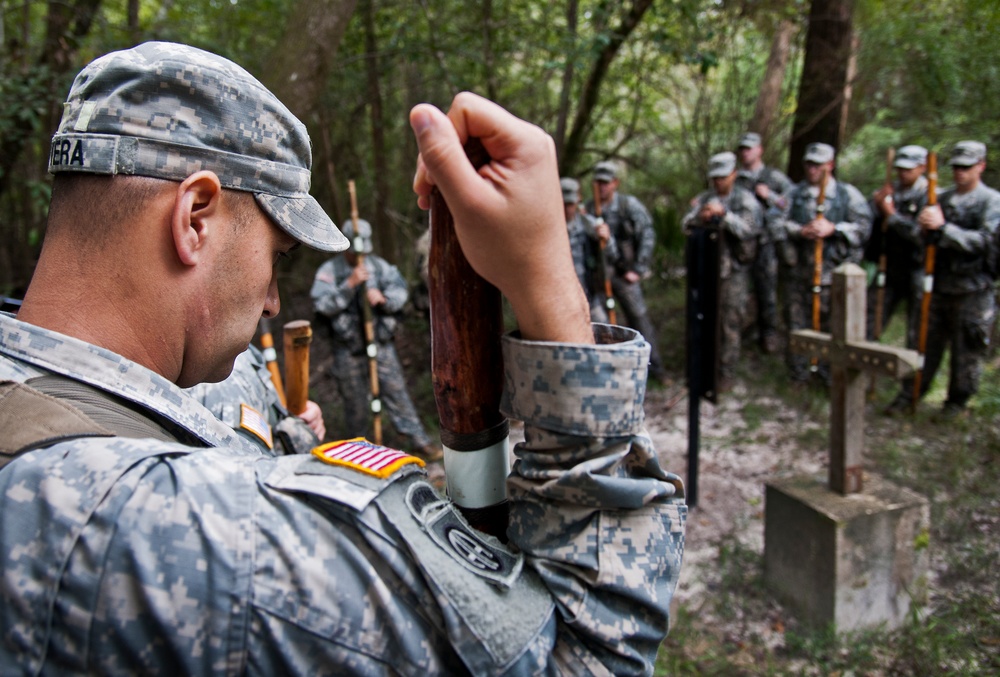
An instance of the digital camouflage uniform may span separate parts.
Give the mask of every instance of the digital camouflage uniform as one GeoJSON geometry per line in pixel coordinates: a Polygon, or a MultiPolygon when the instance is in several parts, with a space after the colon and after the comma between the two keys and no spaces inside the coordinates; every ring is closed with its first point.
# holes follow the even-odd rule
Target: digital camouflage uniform
{"type": "MultiPolygon", "coordinates": [[[[574,218],[567,223],[571,252],[577,277],[587,296],[591,312],[591,319],[595,322],[606,323],[610,320],[607,315],[605,290],[601,286],[598,270],[601,263],[601,255],[600,244],[594,232],[595,222],[593,217],[578,211],[574,218]]],[[[612,237],[605,246],[604,255],[605,261],[614,261],[617,256],[617,248],[612,237]]]]}
{"type": "MultiPolygon", "coordinates": [[[[996,310],[993,275],[989,271],[989,256],[995,256],[1000,218],[1000,193],[981,183],[967,194],[958,194],[953,188],[942,192],[938,200],[946,220],[937,237],[933,292],[929,313],[927,342],[920,396],[925,395],[939,367],[946,347],[950,349],[950,377],[945,407],[960,408],[977,392],[981,370],[981,363],[988,349],[996,310]]],[[[905,380],[898,401],[911,402],[914,382],[911,378],[905,380]]]]}
{"type": "MultiPolygon", "coordinates": [[[[613,260],[612,289],[618,308],[623,312],[628,325],[638,330],[651,345],[650,374],[657,379],[665,375],[659,352],[657,334],[648,312],[640,282],[629,284],[624,277],[625,272],[632,271],[643,277],[649,274],[655,245],[655,232],[650,214],[637,198],[617,192],[609,203],[602,205],[602,217],[608,225],[617,247],[617,255],[613,260]]],[[[593,199],[586,202],[586,212],[593,214],[594,210],[593,199]]]]}
{"type": "Polygon", "coordinates": [[[758,201],[763,214],[764,223],[758,236],[757,252],[750,268],[750,275],[753,285],[753,292],[757,307],[756,327],[762,344],[778,333],[778,259],[776,251],[776,239],[784,237],[784,233],[774,225],[780,221],[787,206],[787,196],[795,185],[786,175],[776,168],[764,165],[756,170],[738,169],[736,185],[750,192],[758,201]],[[768,185],[770,196],[765,200],[756,195],[755,188],[759,184],[768,185]]]}
{"type": "MultiPolygon", "coordinates": [[[[928,180],[923,176],[919,176],[910,188],[902,188],[897,180],[893,185],[893,199],[897,213],[884,218],[873,204],[871,210],[874,216],[872,233],[865,251],[865,258],[877,264],[880,254],[884,251],[887,256],[883,297],[882,328],[886,327],[899,304],[905,304],[907,321],[906,346],[916,350],[923,282],[924,246],[920,227],[917,221],[918,214],[927,203],[928,180]],[[883,223],[886,229],[883,236],[883,223]]],[[[869,338],[873,337],[877,305],[878,281],[876,277],[868,291],[867,306],[868,318],[867,322],[869,338]]]]}
{"type": "Polygon", "coordinates": [[[741,331],[748,304],[749,294],[750,272],[763,224],[763,215],[755,195],[735,185],[728,196],[722,198],[713,190],[706,191],[698,195],[692,208],[683,219],[682,226],[686,232],[695,227],[716,227],[724,232],[724,245],[720,249],[719,275],[720,279],[719,292],[722,312],[721,325],[722,329],[720,359],[720,369],[722,380],[731,379],[739,356],[741,340],[741,331]],[[717,224],[705,224],[699,217],[699,211],[711,200],[721,201],[727,212],[717,224]]]}
{"type": "Polygon", "coordinates": [[[668,610],[681,563],[685,515],[680,478],[661,470],[641,423],[648,347],[632,330],[596,326],[598,346],[504,340],[505,414],[525,422],[527,441],[514,449],[518,460],[508,481],[511,498],[510,549],[471,533],[413,463],[384,478],[321,461],[313,455],[271,456],[245,441],[180,388],[129,360],[84,342],[0,316],[0,379],[21,382],[46,370],[92,384],[169,419],[190,443],[111,437],[82,437],[23,453],[0,470],[0,599],[0,664],[34,674],[406,674],[649,674],[668,623],[668,610]]]}
{"type": "MultiPolygon", "coordinates": [[[[854,186],[838,181],[831,176],[828,180],[825,195],[825,218],[835,225],[835,232],[824,239],[821,282],[821,331],[829,332],[830,293],[834,268],[845,262],[861,263],[864,245],[870,233],[872,217],[868,202],[854,186]]],[[[787,322],[790,330],[812,329],[812,317],[815,241],[801,237],[802,228],[816,217],[819,187],[802,180],[789,195],[789,208],[787,216],[779,220],[778,227],[785,235],[784,247],[786,263],[789,267],[789,287],[787,291],[787,322]]],[[[808,357],[789,354],[788,359],[794,381],[805,381],[808,377],[808,357]]]]}
{"type": "Polygon", "coordinates": [[[200,402],[222,421],[269,454],[294,453],[307,453],[320,442],[302,419],[290,415],[281,403],[261,351],[252,345],[237,357],[231,375],[219,383],[203,383],[188,389],[189,394],[200,402]]]}
{"type": "MultiPolygon", "coordinates": [[[[333,359],[331,374],[343,401],[346,429],[344,437],[370,436],[371,410],[371,386],[369,374],[369,359],[366,353],[363,318],[359,288],[350,288],[346,282],[354,268],[342,255],[327,261],[318,268],[310,293],[316,313],[329,320],[333,359]]],[[[431,443],[408,393],[403,372],[393,343],[397,320],[396,315],[403,309],[408,297],[407,284],[397,268],[376,255],[365,255],[364,263],[370,274],[366,286],[380,290],[386,300],[385,304],[372,308],[375,330],[380,398],[395,429],[410,439],[415,450],[431,443]]]]}
{"type": "MultiPolygon", "coordinates": [[[[510,549],[473,533],[428,483],[416,459],[402,458],[399,468],[381,476],[307,455],[271,456],[249,442],[169,380],[111,351],[0,315],[0,451],[24,451],[0,468],[0,666],[30,674],[302,675],[343,674],[649,674],[666,629],[683,550],[685,510],[680,479],[662,470],[642,425],[648,345],[633,331],[596,325],[594,346],[504,340],[505,414],[524,421],[527,441],[514,449],[518,459],[510,477],[510,549]],[[91,430],[83,437],[39,438],[27,449],[5,449],[34,412],[10,407],[17,392],[69,412],[72,404],[29,394],[45,372],[131,404],[129,411],[162,422],[163,437],[102,432],[85,416],[72,419],[91,430]]],[[[50,157],[74,171],[167,174],[212,167],[226,185],[251,192],[276,224],[301,242],[329,251],[342,251],[348,244],[308,192],[310,153],[305,128],[246,72],[221,57],[180,45],[149,43],[93,62],[75,81],[50,157]],[[104,82],[106,105],[75,96],[104,82]],[[159,142],[134,135],[143,131],[165,135],[159,142]],[[172,141],[191,132],[198,146],[172,141]],[[171,125],[162,125],[162,110],[171,111],[171,125]]]]}

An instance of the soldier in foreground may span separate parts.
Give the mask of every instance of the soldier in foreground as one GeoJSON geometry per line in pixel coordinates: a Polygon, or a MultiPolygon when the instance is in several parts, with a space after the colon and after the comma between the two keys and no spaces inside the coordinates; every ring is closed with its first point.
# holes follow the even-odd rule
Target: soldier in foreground
{"type": "MultiPolygon", "coordinates": [[[[612,289],[617,303],[625,314],[628,326],[638,330],[651,346],[649,377],[662,383],[666,378],[659,352],[657,334],[648,312],[641,285],[642,280],[650,271],[655,244],[655,234],[651,216],[643,204],[635,197],[617,192],[620,185],[617,166],[612,161],[596,163],[594,170],[594,179],[597,183],[602,207],[602,215],[617,246],[617,256],[613,261],[612,289]]],[[[586,211],[590,214],[596,213],[593,199],[586,201],[586,211]]]]}
{"type": "Polygon", "coordinates": [[[371,225],[360,218],[357,223],[348,220],[340,229],[353,244],[347,251],[324,262],[317,271],[310,291],[317,317],[328,324],[333,360],[331,375],[343,402],[345,423],[344,437],[370,437],[372,394],[369,379],[369,367],[361,304],[368,303],[372,314],[380,399],[395,429],[409,439],[413,451],[426,460],[435,461],[442,459],[442,451],[433,444],[422,423],[407,389],[404,372],[395,349],[394,341],[398,318],[408,299],[407,283],[397,268],[372,252],[371,225]]]}
{"type": "Polygon", "coordinates": [[[785,235],[781,232],[773,233],[772,223],[779,220],[787,207],[787,195],[794,185],[788,177],[778,169],[764,164],[760,134],[748,131],[740,140],[737,150],[740,164],[736,181],[736,185],[752,193],[759,202],[764,218],[764,224],[759,233],[757,251],[750,270],[757,312],[756,322],[759,344],[766,353],[773,354],[779,350],[778,319],[778,264],[775,239],[785,235]]]}
{"type": "Polygon", "coordinates": [[[686,511],[680,479],[662,470],[641,424],[648,346],[635,332],[621,328],[593,330],[566,245],[554,144],[544,132],[474,94],[458,94],[447,115],[424,103],[409,118],[421,153],[413,186],[423,208],[434,186],[446,196],[470,264],[508,297],[520,332],[505,338],[506,413],[525,422],[526,438],[509,481],[511,549],[469,530],[450,502],[433,491],[414,457],[373,449],[391,468],[322,448],[310,455],[269,457],[244,441],[180,388],[227,377],[262,317],[279,312],[275,263],[300,244],[341,252],[348,244],[308,192],[311,160],[305,127],[248,73],[226,59],[179,44],[149,43],[95,60],[76,78],[53,142],[49,168],[57,174],[43,251],[18,318],[0,314],[0,430],[5,444],[0,480],[0,664],[32,674],[573,674],[651,674],[680,567],[686,511]],[[477,174],[460,147],[470,135],[481,138],[495,165],[477,174]]]}
{"type": "MultiPolygon", "coordinates": [[[[834,178],[835,151],[829,144],[811,142],[804,153],[805,177],[790,193],[788,215],[778,223],[785,235],[786,261],[790,268],[787,302],[789,330],[812,329],[811,310],[814,300],[814,273],[816,261],[816,242],[821,239],[820,312],[820,331],[828,331],[831,286],[834,269],[843,262],[860,263],[864,244],[869,236],[872,217],[868,203],[857,188],[834,178]]],[[[789,354],[788,361],[793,381],[802,383],[809,379],[809,366],[805,357],[789,354]]],[[[828,381],[828,370],[820,364],[820,375],[828,381]]]]}
{"type": "Polygon", "coordinates": [[[606,223],[596,223],[594,219],[580,210],[580,183],[571,177],[563,177],[560,181],[563,196],[564,210],[574,267],[579,281],[588,299],[592,321],[602,323],[609,322],[606,306],[606,291],[597,280],[604,278],[600,274],[602,242],[607,260],[614,260],[617,254],[614,242],[610,235],[610,230],[606,223]]]}
{"type": "MultiPolygon", "coordinates": [[[[986,145],[977,141],[961,141],[954,146],[950,159],[955,185],[939,194],[938,205],[924,207],[917,219],[928,244],[936,246],[933,294],[928,318],[927,347],[919,397],[927,392],[940,365],[946,347],[950,349],[951,357],[948,390],[942,413],[946,417],[963,414],[970,398],[977,392],[983,359],[988,349],[996,308],[993,286],[997,276],[998,234],[1000,227],[1000,193],[984,184],[980,178],[986,166],[986,145]]],[[[913,397],[913,378],[904,380],[901,391],[889,407],[889,412],[909,407],[913,397]]]]}
{"type": "Polygon", "coordinates": [[[762,211],[754,195],[737,185],[736,156],[729,151],[712,156],[709,161],[708,176],[713,188],[696,196],[694,206],[683,219],[682,226],[686,232],[692,228],[712,228],[720,231],[719,292],[722,316],[721,322],[720,381],[718,390],[723,393],[731,388],[735,365],[739,357],[741,341],[741,330],[749,296],[750,267],[754,261],[763,221],[762,211]]]}

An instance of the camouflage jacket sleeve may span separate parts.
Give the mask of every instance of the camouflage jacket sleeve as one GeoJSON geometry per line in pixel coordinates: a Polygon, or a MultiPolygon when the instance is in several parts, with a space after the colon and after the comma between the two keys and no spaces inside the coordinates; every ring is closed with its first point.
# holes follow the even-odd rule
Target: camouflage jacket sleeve
{"type": "MultiPolygon", "coordinates": [[[[595,231],[597,223],[596,218],[587,213],[580,214],[585,230],[595,249],[599,249],[600,244],[595,231]]],[[[616,240],[612,232],[605,246],[605,260],[609,263],[618,259],[619,254],[616,240]]]]}
{"type": "Polygon", "coordinates": [[[560,611],[556,654],[573,657],[562,665],[563,674],[599,673],[598,664],[614,675],[648,673],[667,628],[668,608],[680,567],[686,514],[679,477],[661,470],[650,441],[642,427],[644,386],[649,347],[628,330],[602,325],[594,348],[506,339],[504,346],[506,381],[504,408],[508,415],[524,421],[526,442],[516,449],[517,461],[509,483],[511,517],[508,535],[539,574],[560,611]]]}
{"type": "Polygon", "coordinates": [[[1000,227],[1000,193],[981,185],[977,189],[982,195],[975,207],[975,215],[967,221],[975,227],[966,227],[947,221],[941,230],[941,235],[938,245],[943,248],[951,249],[970,254],[983,255],[987,253],[993,242],[1000,227]]]}
{"type": "Polygon", "coordinates": [[[768,207],[783,210],[787,205],[787,198],[795,185],[783,172],[773,167],[769,167],[768,178],[766,182],[770,189],[770,194],[768,200],[768,207]]]}
{"type": "MultiPolygon", "coordinates": [[[[70,440],[23,455],[0,470],[0,596],[0,663],[35,674],[293,674],[422,675],[648,674],[668,623],[668,610],[680,566],[686,512],[679,478],[661,470],[641,422],[648,345],[631,330],[607,327],[597,347],[505,340],[507,411],[525,420],[526,437],[510,480],[512,550],[471,533],[412,463],[386,476],[375,476],[306,456],[269,457],[242,447],[193,447],[147,439],[95,437],[70,440]]],[[[163,409],[184,410],[193,428],[225,428],[182,391],[163,383],[150,393],[163,409]]],[[[141,368],[132,366],[132,382],[141,383],[141,368]]],[[[109,359],[108,379],[121,376],[109,359]]]]}
{"type": "Polygon", "coordinates": [[[758,200],[750,193],[742,189],[733,188],[733,192],[728,201],[726,214],[723,219],[723,223],[726,230],[739,240],[748,240],[756,237],[761,233],[763,226],[763,220],[762,209],[758,200]]]}
{"type": "Polygon", "coordinates": [[[848,184],[841,184],[845,190],[848,202],[846,219],[835,224],[835,233],[843,238],[851,248],[858,248],[863,247],[871,232],[872,218],[872,213],[868,202],[856,188],[848,184]]]}
{"type": "Polygon", "coordinates": [[[387,302],[376,311],[389,314],[397,313],[403,309],[408,298],[408,287],[406,282],[397,267],[390,264],[382,258],[375,256],[368,256],[365,262],[373,273],[369,284],[373,283],[382,292],[387,302]]]}
{"type": "MultiPolygon", "coordinates": [[[[763,220],[761,208],[757,199],[745,189],[734,187],[734,193],[725,201],[726,211],[719,225],[739,240],[746,240],[757,237],[763,228],[763,220]]],[[[701,194],[696,198],[692,207],[682,219],[682,228],[686,231],[694,227],[702,225],[698,214],[707,201],[716,196],[713,192],[708,191],[701,194]]]]}
{"type": "Polygon", "coordinates": [[[651,216],[645,206],[634,196],[625,196],[624,206],[634,226],[637,246],[636,259],[633,267],[636,273],[643,275],[649,272],[655,245],[656,236],[651,216]]]}
{"type": "Polygon", "coordinates": [[[346,281],[350,271],[341,258],[332,258],[323,263],[317,271],[310,293],[316,312],[332,318],[348,309],[354,296],[354,290],[347,286],[346,281]]]}

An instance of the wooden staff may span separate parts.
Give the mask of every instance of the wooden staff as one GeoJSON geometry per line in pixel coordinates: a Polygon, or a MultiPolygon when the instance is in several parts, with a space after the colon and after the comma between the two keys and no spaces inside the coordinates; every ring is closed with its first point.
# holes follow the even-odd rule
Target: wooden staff
{"type": "MultiPolygon", "coordinates": [[[[873,337],[877,342],[880,338],[883,328],[883,318],[885,298],[885,290],[887,267],[887,245],[886,240],[889,219],[883,215],[881,226],[881,249],[878,261],[878,272],[876,276],[876,298],[873,337]]],[[[893,169],[895,149],[891,148],[887,150],[886,163],[886,176],[885,185],[886,197],[892,196],[893,169]]]]}
{"type": "MultiPolygon", "coordinates": [[[[812,327],[814,331],[821,331],[821,302],[824,238],[817,238],[814,243],[814,258],[812,310],[812,327]]],[[[824,168],[821,180],[816,206],[816,219],[824,215],[826,208],[825,202],[828,174],[824,168]]],[[[818,366],[818,359],[813,357],[811,361],[811,370],[815,371],[818,366]]]]}
{"type": "MultiPolygon", "coordinates": [[[[936,251],[936,245],[928,241],[925,247],[924,274],[924,287],[921,302],[921,310],[918,340],[919,367],[914,373],[911,409],[915,413],[920,396],[923,366],[927,345],[930,306],[933,292],[936,251]]],[[[927,203],[929,207],[937,204],[937,185],[938,181],[936,152],[929,152],[928,157],[928,182],[927,203]]]]}
{"type": "MultiPolygon", "coordinates": [[[[442,195],[435,189],[430,198],[431,245],[429,259],[429,286],[432,346],[432,377],[440,425],[448,493],[473,527],[506,541],[507,516],[506,481],[509,472],[507,420],[499,411],[503,382],[501,339],[503,328],[501,293],[472,269],[460,247],[454,228],[454,220],[442,195]]],[[[475,168],[480,168],[490,160],[480,140],[472,138],[466,145],[466,152],[475,168]]]]}
{"type": "MultiPolygon", "coordinates": [[[[363,329],[368,359],[371,400],[370,406],[373,419],[373,441],[377,444],[382,445],[382,434],[380,388],[378,374],[378,350],[375,335],[374,316],[367,298],[367,285],[362,281],[358,287],[358,293],[361,299],[361,304],[363,319],[363,329]]],[[[351,204],[351,217],[356,242],[361,242],[355,182],[350,179],[348,184],[351,204]]],[[[360,247],[355,247],[355,252],[357,259],[356,267],[364,266],[365,254],[360,247]]]]}
{"type": "Polygon", "coordinates": [[[286,372],[287,394],[287,410],[294,415],[301,415],[305,410],[308,399],[309,377],[309,353],[312,336],[311,323],[307,320],[297,320],[289,322],[284,325],[284,352],[286,372]]]}
{"type": "MultiPolygon", "coordinates": [[[[598,281],[603,287],[605,295],[605,304],[610,324],[617,324],[616,311],[616,306],[612,291],[612,286],[610,278],[607,273],[607,264],[605,252],[606,242],[600,239],[598,262],[598,281]]],[[[602,206],[598,181],[593,181],[592,186],[593,194],[594,198],[596,225],[605,223],[602,216],[602,206]]]]}
{"type": "Polygon", "coordinates": [[[281,405],[287,408],[287,403],[283,386],[281,374],[277,359],[273,338],[270,328],[270,324],[268,319],[262,317],[259,322],[260,340],[263,356],[281,405]]]}

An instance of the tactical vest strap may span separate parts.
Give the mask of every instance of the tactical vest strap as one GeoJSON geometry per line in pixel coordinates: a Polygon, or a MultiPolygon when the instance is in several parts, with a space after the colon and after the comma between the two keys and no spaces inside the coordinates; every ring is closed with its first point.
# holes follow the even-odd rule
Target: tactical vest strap
{"type": "Polygon", "coordinates": [[[151,438],[163,441],[177,441],[178,437],[140,410],[132,408],[109,393],[65,377],[54,375],[46,375],[33,378],[24,383],[0,381],[0,430],[4,431],[0,444],[0,468],[21,454],[61,442],[84,437],[104,436],[108,437],[151,438]]]}

